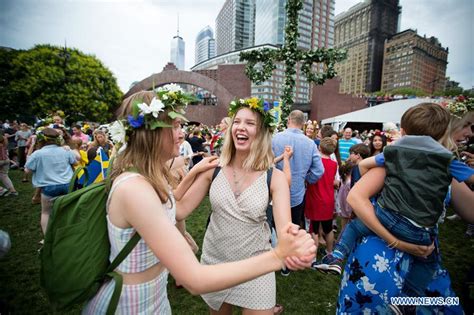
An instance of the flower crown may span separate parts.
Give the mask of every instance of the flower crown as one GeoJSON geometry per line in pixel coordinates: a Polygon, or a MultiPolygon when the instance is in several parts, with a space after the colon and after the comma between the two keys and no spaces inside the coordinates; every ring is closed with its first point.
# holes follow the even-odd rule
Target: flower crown
{"type": "Polygon", "coordinates": [[[278,115],[277,110],[274,108],[271,109],[269,103],[255,97],[251,97],[253,98],[235,100],[230,103],[229,112],[229,116],[232,117],[235,115],[240,108],[245,107],[257,112],[262,115],[263,122],[266,127],[272,132],[275,130],[278,125],[279,121],[277,117],[281,117],[281,115],[278,115]]]}
{"type": "Polygon", "coordinates": [[[155,90],[156,94],[149,105],[139,99],[132,101],[132,114],[128,115],[126,119],[118,120],[108,125],[109,133],[113,142],[120,146],[124,145],[119,152],[125,149],[129,133],[136,129],[144,128],[151,130],[158,128],[167,128],[172,126],[159,119],[159,114],[166,110],[169,118],[174,119],[179,118],[184,121],[188,121],[184,116],[185,112],[183,108],[196,99],[191,95],[186,93],[176,84],[169,84],[155,90]]]}
{"type": "Polygon", "coordinates": [[[57,145],[61,145],[63,142],[63,138],[61,134],[58,134],[58,135],[54,137],[45,135],[43,131],[47,128],[44,126],[42,126],[37,128],[35,133],[36,137],[36,140],[39,142],[54,141],[57,145]]]}
{"type": "Polygon", "coordinates": [[[442,102],[441,104],[449,110],[450,114],[456,117],[461,119],[464,115],[471,111],[474,111],[474,98],[459,96],[454,101],[446,102],[442,102]]]}

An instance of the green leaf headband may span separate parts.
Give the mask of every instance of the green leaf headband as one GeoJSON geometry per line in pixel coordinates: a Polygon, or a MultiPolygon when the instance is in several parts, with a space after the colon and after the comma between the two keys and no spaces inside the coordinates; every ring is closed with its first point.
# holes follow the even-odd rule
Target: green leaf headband
{"type": "Polygon", "coordinates": [[[237,113],[240,108],[245,107],[257,112],[262,115],[263,123],[272,133],[278,125],[279,121],[279,117],[281,117],[281,113],[279,113],[277,108],[271,108],[269,103],[255,97],[251,97],[253,98],[235,100],[230,103],[229,112],[229,116],[232,117],[237,113]]]}
{"type": "Polygon", "coordinates": [[[166,110],[169,118],[174,119],[179,118],[184,121],[188,121],[184,116],[185,113],[184,108],[191,102],[195,100],[193,96],[184,92],[177,84],[169,84],[155,90],[156,94],[149,105],[139,99],[134,100],[132,104],[132,113],[126,119],[118,120],[108,125],[109,131],[112,141],[120,146],[124,145],[119,152],[121,152],[126,147],[126,143],[128,139],[128,134],[133,130],[143,128],[151,130],[158,128],[168,128],[173,126],[159,119],[159,114],[166,110]]]}

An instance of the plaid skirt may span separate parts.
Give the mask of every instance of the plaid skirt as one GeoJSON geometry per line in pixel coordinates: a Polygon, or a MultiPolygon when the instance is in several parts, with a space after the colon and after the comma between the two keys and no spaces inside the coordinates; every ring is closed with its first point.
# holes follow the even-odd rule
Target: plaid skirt
{"type": "MultiPolygon", "coordinates": [[[[164,270],[158,277],[148,282],[134,285],[123,285],[121,294],[115,314],[171,314],[171,310],[167,294],[167,285],[168,271],[164,270]]],[[[105,283],[94,297],[86,305],[81,314],[106,314],[107,310],[113,291],[115,284],[113,280],[105,283]]]]}

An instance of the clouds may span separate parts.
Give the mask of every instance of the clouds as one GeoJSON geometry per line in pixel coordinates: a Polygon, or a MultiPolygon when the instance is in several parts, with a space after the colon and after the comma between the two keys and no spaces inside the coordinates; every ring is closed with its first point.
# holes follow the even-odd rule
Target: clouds
{"type": "MultiPolygon", "coordinates": [[[[0,0],[0,46],[6,46],[18,49],[28,49],[38,44],[64,45],[65,41],[68,47],[75,47],[86,53],[97,56],[117,77],[120,88],[126,92],[134,81],[139,81],[154,73],[160,72],[170,59],[170,41],[177,31],[177,17],[179,13],[180,33],[186,44],[186,54],[185,61],[187,70],[194,65],[194,44],[197,33],[208,24],[215,30],[215,20],[225,0],[65,0],[0,0]]],[[[437,36],[444,47],[449,47],[449,61],[447,74],[453,79],[461,82],[462,87],[470,88],[473,84],[474,63],[471,56],[473,49],[473,23],[470,19],[474,4],[469,0],[455,0],[448,2],[441,0],[401,0],[402,9],[401,30],[408,28],[418,29],[419,35],[437,36]]],[[[336,14],[347,9],[360,1],[354,0],[336,0],[336,14]]]]}

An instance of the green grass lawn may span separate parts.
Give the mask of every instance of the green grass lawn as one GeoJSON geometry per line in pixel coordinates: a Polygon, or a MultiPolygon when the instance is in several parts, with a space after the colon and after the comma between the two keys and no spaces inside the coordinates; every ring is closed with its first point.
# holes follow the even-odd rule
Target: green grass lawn
{"type": "MultiPolygon", "coordinates": [[[[12,249],[0,262],[0,314],[7,314],[5,306],[10,314],[41,314],[50,313],[47,299],[39,284],[39,261],[38,257],[39,242],[42,238],[39,222],[40,216],[40,205],[31,205],[31,198],[33,191],[31,184],[20,182],[21,173],[17,170],[12,170],[10,175],[19,193],[18,197],[0,197],[0,228],[8,232],[12,241],[12,249]]],[[[289,277],[283,277],[277,272],[277,302],[285,306],[285,314],[334,314],[339,285],[341,277],[327,276],[311,270],[293,272],[289,277]]],[[[463,285],[469,268],[474,262],[474,240],[467,238],[464,234],[466,225],[460,221],[452,222],[448,221],[440,227],[441,248],[444,264],[448,269],[452,278],[454,288],[463,303],[466,298],[461,294],[467,290],[463,285]]],[[[209,311],[200,296],[192,296],[184,289],[175,289],[174,280],[170,276],[168,290],[172,309],[174,314],[205,314],[209,311]]],[[[207,197],[195,212],[187,221],[187,229],[193,236],[198,244],[202,244],[206,222],[210,208],[207,197]]]]}

